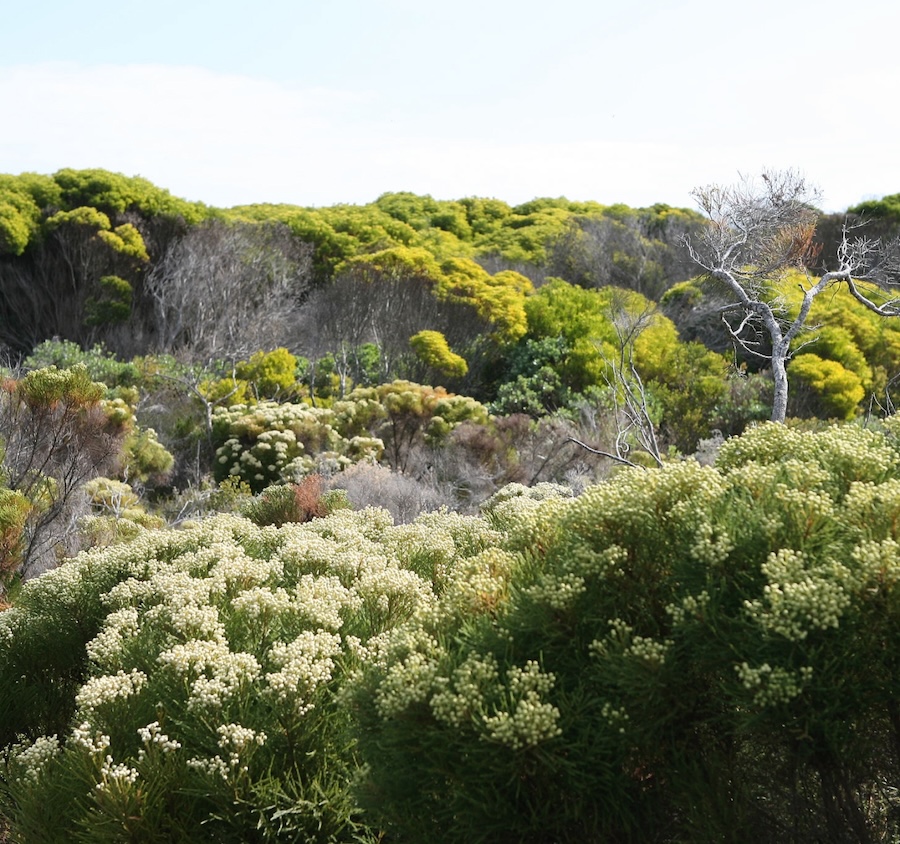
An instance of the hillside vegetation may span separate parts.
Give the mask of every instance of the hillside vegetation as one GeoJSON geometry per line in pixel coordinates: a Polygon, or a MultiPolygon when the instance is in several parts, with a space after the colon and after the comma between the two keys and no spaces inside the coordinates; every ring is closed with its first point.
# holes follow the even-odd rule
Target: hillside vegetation
{"type": "MultiPolygon", "coordinates": [[[[181,200],[147,181],[101,170],[62,170],[55,174],[0,175],[0,743],[0,840],[21,841],[741,842],[750,828],[761,842],[888,842],[900,835],[900,677],[896,663],[900,448],[894,407],[900,371],[900,324],[850,297],[818,296],[790,349],[787,424],[768,424],[774,393],[762,334],[740,344],[723,320],[728,290],[699,271],[686,245],[710,230],[707,216],[663,205],[642,208],[545,198],[514,207],[496,199],[385,194],[368,205],[316,208],[264,204],[223,210],[181,200]]],[[[818,214],[803,248],[826,264],[859,221],[886,242],[900,231],[899,194],[831,216],[818,214]]],[[[799,313],[816,266],[770,274],[753,292],[787,322],[799,313]]],[[[890,313],[890,289],[859,279],[857,290],[890,313]]]]}

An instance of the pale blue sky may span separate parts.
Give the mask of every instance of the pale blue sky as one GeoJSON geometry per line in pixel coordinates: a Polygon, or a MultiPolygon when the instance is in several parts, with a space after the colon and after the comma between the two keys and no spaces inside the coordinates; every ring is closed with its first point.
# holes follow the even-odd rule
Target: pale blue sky
{"type": "Polygon", "coordinates": [[[63,167],[100,167],[147,178],[179,196],[222,207],[249,202],[285,202],[303,205],[370,202],[386,191],[408,190],[442,199],[490,195],[516,204],[541,195],[643,206],[657,201],[691,207],[690,188],[772,168],[796,168],[822,189],[822,208],[839,211],[862,199],[900,192],[900,57],[895,43],[900,21],[895,0],[762,0],[740,4],[719,0],[648,0],[636,3],[576,0],[459,0],[455,3],[402,0],[162,0],[89,6],[76,1],[0,2],[0,172],[52,172],[63,167]]]}

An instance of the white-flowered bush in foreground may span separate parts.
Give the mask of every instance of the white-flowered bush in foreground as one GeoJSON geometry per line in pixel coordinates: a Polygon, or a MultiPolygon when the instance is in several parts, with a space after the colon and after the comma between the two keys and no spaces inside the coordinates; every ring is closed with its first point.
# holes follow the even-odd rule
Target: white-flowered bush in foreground
{"type": "Polygon", "coordinates": [[[509,488],[488,501],[480,518],[437,511],[396,527],[385,510],[343,511],[306,523],[262,528],[239,516],[217,516],[187,529],[141,533],[129,544],[95,550],[26,585],[15,607],[0,614],[0,729],[8,754],[0,798],[15,833],[24,841],[90,840],[559,842],[660,840],[720,841],[751,828],[759,841],[873,840],[897,823],[890,801],[900,782],[900,454],[894,436],[845,425],[814,434],[765,424],[722,446],[716,467],[681,461],[658,470],[624,469],[576,498],[554,488],[509,488]]]}
{"type": "Polygon", "coordinates": [[[900,455],[895,437],[844,425],[816,434],[766,424],[724,444],[715,468],[685,461],[656,470],[626,469],[573,500],[510,488],[485,504],[485,518],[505,535],[498,547],[465,562],[466,582],[450,578],[434,608],[391,630],[350,689],[364,766],[357,793],[373,818],[398,840],[583,842],[660,840],[721,841],[753,828],[756,840],[773,842],[829,840],[870,841],[893,823],[892,795],[900,780],[900,455]]]}
{"type": "Polygon", "coordinates": [[[189,829],[190,840],[245,841],[248,829],[260,830],[258,840],[347,840],[358,832],[349,787],[353,764],[345,714],[336,704],[336,693],[361,660],[381,651],[381,639],[390,628],[421,613],[436,613],[439,589],[454,581],[454,571],[490,551],[503,537],[481,519],[448,513],[426,515],[419,523],[395,527],[385,510],[345,511],[308,523],[262,528],[237,515],[216,516],[186,529],[141,534],[133,543],[94,550],[25,587],[18,607],[0,614],[0,650],[11,659],[1,695],[4,703],[35,694],[41,684],[70,680],[69,691],[42,709],[19,712],[4,739],[10,743],[8,809],[16,828],[31,829],[32,840],[68,840],[86,828],[109,831],[111,841],[125,827],[130,835],[177,841],[189,829]],[[59,808],[41,822],[37,807],[50,800],[59,808]],[[61,641],[70,663],[59,664],[52,649],[61,641]]]}

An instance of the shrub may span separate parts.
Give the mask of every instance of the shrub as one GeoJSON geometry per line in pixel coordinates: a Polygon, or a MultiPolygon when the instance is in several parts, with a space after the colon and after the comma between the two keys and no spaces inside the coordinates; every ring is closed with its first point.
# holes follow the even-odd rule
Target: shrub
{"type": "Polygon", "coordinates": [[[269,487],[243,507],[242,513],[254,523],[261,526],[268,525],[280,526],[289,522],[303,523],[316,518],[321,518],[338,509],[343,509],[352,506],[340,490],[324,490],[323,479],[320,475],[309,475],[297,484],[283,485],[269,487]]]}
{"type": "Polygon", "coordinates": [[[26,497],[19,492],[0,487],[0,598],[7,583],[21,567],[24,548],[24,533],[27,520],[33,507],[26,497]]]}
{"type": "Polygon", "coordinates": [[[722,444],[714,467],[683,460],[651,471],[625,467],[578,497],[552,484],[504,489],[485,504],[483,518],[438,511],[397,526],[384,509],[342,510],[304,523],[262,526],[237,516],[214,516],[184,530],[142,531],[132,542],[84,553],[68,565],[24,584],[13,608],[0,613],[0,739],[8,748],[0,782],[0,810],[24,840],[212,840],[581,842],[586,841],[741,841],[750,829],[760,842],[873,841],[899,834],[892,790],[900,775],[900,450],[891,419],[880,433],[845,424],[814,433],[766,423],[722,444]]]}
{"type": "Polygon", "coordinates": [[[358,513],[345,510],[306,523],[262,528],[238,516],[216,516],[187,529],[144,532],[131,543],[90,551],[67,565],[25,584],[14,608],[0,613],[0,742],[8,748],[0,777],[0,809],[19,838],[43,842],[132,840],[229,842],[298,840],[319,842],[367,840],[348,788],[355,766],[341,694],[350,670],[378,654],[381,634],[434,602],[431,585],[409,567],[425,566],[419,542],[431,540],[430,560],[450,570],[500,538],[479,523],[441,516],[419,527],[394,528],[386,511],[372,509],[358,513]]]}
{"type": "Polygon", "coordinates": [[[761,842],[868,841],[897,832],[890,787],[900,775],[898,713],[900,622],[898,454],[890,439],[849,425],[814,434],[766,424],[722,445],[717,468],[684,461],[655,470],[624,469],[574,500],[502,494],[487,506],[492,523],[506,531],[505,555],[480,569],[481,612],[422,614],[390,633],[382,661],[367,663],[354,697],[364,771],[358,794],[374,821],[399,840],[530,842],[683,840],[744,841],[748,829],[761,842]]]}
{"type": "Polygon", "coordinates": [[[0,434],[5,446],[2,462],[6,485],[22,494],[32,505],[25,524],[21,568],[23,574],[34,574],[56,564],[74,533],[73,525],[82,508],[81,488],[89,479],[116,471],[121,464],[123,441],[131,429],[131,410],[122,402],[104,402],[106,386],[92,380],[83,364],[59,371],[54,367],[31,371],[19,380],[7,379],[0,386],[0,434]]]}

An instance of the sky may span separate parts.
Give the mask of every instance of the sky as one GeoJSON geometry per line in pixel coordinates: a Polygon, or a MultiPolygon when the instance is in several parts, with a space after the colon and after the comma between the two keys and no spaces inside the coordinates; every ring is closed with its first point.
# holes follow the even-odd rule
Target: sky
{"type": "Polygon", "coordinates": [[[820,188],[819,208],[837,212],[866,199],[900,192],[900,54],[896,46],[900,9],[895,0],[756,0],[739,4],[725,0],[416,0],[122,0],[108,7],[66,0],[0,1],[0,173],[52,173],[62,168],[101,168],[148,179],[179,197],[221,207],[258,202],[319,206],[369,203],[385,192],[410,191],[440,199],[494,197],[515,205],[540,196],[644,206],[658,202],[693,208],[692,188],[733,182],[766,169],[794,169],[820,188]]]}

